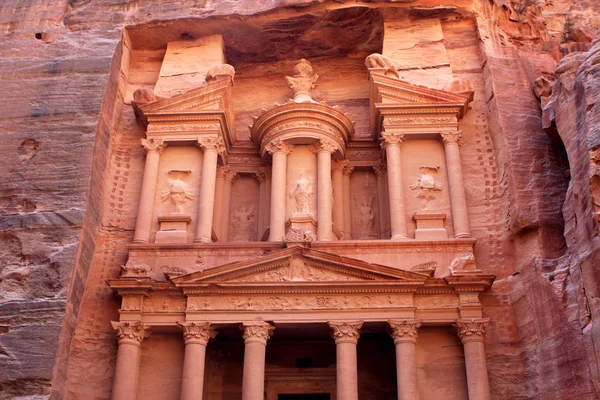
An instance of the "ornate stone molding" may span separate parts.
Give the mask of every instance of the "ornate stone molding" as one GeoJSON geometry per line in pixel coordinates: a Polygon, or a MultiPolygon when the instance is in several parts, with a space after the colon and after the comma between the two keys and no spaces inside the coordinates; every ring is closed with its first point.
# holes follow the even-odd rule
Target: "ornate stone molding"
{"type": "Polygon", "coordinates": [[[183,333],[185,344],[198,344],[206,346],[209,340],[217,335],[217,332],[212,329],[210,322],[197,323],[193,322],[188,323],[182,322],[177,322],[177,325],[181,327],[183,333]]]}
{"type": "Polygon", "coordinates": [[[225,148],[223,140],[219,137],[215,136],[206,136],[204,137],[199,137],[197,140],[198,147],[199,146],[205,150],[213,150],[220,154],[224,152],[225,148]]]}
{"type": "Polygon", "coordinates": [[[454,324],[458,330],[457,335],[461,340],[463,344],[470,342],[478,341],[483,342],[485,339],[486,329],[489,324],[489,318],[481,319],[459,320],[454,324]]]}
{"type": "Polygon", "coordinates": [[[396,133],[388,133],[382,130],[381,135],[380,144],[382,148],[386,149],[385,148],[390,145],[400,145],[403,141],[405,136],[404,134],[396,133]]]}
{"type": "Polygon", "coordinates": [[[395,344],[404,343],[416,343],[417,339],[418,333],[417,329],[421,326],[421,321],[411,320],[389,320],[388,323],[392,329],[392,335],[395,344]]]}
{"type": "Polygon", "coordinates": [[[222,175],[224,180],[227,181],[232,181],[237,175],[237,171],[235,171],[231,168],[228,166],[226,166],[222,168],[222,175]]]}
{"type": "Polygon", "coordinates": [[[123,322],[111,321],[112,328],[116,331],[116,336],[117,334],[119,344],[131,344],[139,346],[141,345],[141,343],[146,335],[148,329],[143,323],[139,322],[123,322]]]}
{"type": "Polygon", "coordinates": [[[270,337],[275,328],[274,326],[266,322],[251,322],[249,323],[243,323],[243,337],[246,344],[255,342],[265,345],[267,341],[270,337]]]}
{"type": "Polygon", "coordinates": [[[453,143],[460,144],[460,142],[462,135],[462,131],[441,131],[440,135],[444,143],[444,144],[448,144],[453,143]]]}
{"type": "Polygon", "coordinates": [[[156,152],[160,154],[167,146],[167,144],[161,139],[156,139],[150,138],[152,139],[141,139],[141,145],[147,153],[152,152],[156,152]]]}
{"type": "Polygon", "coordinates": [[[271,176],[271,168],[269,167],[259,167],[257,172],[255,174],[256,180],[260,183],[264,182],[268,179],[267,178],[271,176]]]}
{"type": "Polygon", "coordinates": [[[328,324],[333,330],[333,336],[336,344],[343,343],[350,343],[357,344],[358,340],[360,336],[359,331],[363,324],[363,321],[340,322],[336,321],[329,321],[328,324]]]}
{"type": "Polygon", "coordinates": [[[290,154],[292,150],[292,146],[289,145],[282,140],[280,139],[276,139],[269,142],[266,146],[265,144],[265,149],[268,153],[272,155],[277,152],[282,152],[288,155],[290,154]]]}
{"type": "Polygon", "coordinates": [[[315,149],[317,153],[322,152],[334,153],[335,151],[339,150],[339,146],[335,142],[324,139],[321,139],[320,142],[315,145],[315,149]]]}

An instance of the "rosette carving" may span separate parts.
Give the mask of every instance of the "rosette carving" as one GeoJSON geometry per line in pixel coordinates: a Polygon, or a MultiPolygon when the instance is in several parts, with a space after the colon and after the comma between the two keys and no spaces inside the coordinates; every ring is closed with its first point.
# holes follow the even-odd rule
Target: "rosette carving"
{"type": "Polygon", "coordinates": [[[156,152],[160,154],[164,149],[168,145],[161,139],[156,139],[150,138],[152,139],[141,139],[141,144],[144,149],[147,153],[150,152],[156,152]]]}
{"type": "Polygon", "coordinates": [[[469,342],[478,341],[483,342],[485,338],[486,329],[489,324],[489,319],[473,319],[469,320],[459,320],[454,324],[458,330],[457,334],[458,336],[464,344],[469,342]]]}
{"type": "Polygon", "coordinates": [[[328,322],[329,326],[333,329],[333,336],[336,344],[341,343],[351,343],[356,344],[360,336],[359,331],[363,324],[363,321],[341,322],[333,321],[328,322]]]}
{"type": "Polygon", "coordinates": [[[392,335],[395,344],[404,343],[416,343],[418,333],[417,329],[421,326],[421,321],[409,320],[389,320],[388,323],[392,329],[392,335]]]}
{"type": "Polygon", "coordinates": [[[246,343],[250,343],[254,342],[259,343],[266,345],[267,341],[270,337],[275,328],[274,326],[266,322],[259,322],[255,323],[243,323],[243,337],[246,343]]]}
{"type": "Polygon", "coordinates": [[[118,338],[119,344],[126,343],[140,345],[144,338],[146,334],[147,327],[143,323],[139,322],[123,322],[111,321],[112,328],[116,331],[116,334],[118,338]]]}
{"type": "Polygon", "coordinates": [[[210,322],[197,323],[193,322],[188,323],[182,322],[177,322],[177,325],[180,326],[183,331],[184,340],[186,344],[193,343],[200,344],[206,346],[209,340],[217,335],[217,332],[212,329],[210,322]]]}

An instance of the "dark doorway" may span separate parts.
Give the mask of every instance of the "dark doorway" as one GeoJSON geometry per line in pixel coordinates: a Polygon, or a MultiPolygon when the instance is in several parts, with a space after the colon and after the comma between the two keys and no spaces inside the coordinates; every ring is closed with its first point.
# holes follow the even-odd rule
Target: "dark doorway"
{"type": "Polygon", "coordinates": [[[278,396],[278,400],[329,400],[331,399],[330,394],[281,394],[278,396]]]}

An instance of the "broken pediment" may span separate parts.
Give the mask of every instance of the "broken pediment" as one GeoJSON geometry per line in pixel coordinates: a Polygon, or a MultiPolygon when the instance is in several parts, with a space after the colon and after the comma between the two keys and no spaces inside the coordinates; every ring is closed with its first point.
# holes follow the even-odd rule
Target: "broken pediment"
{"type": "Polygon", "coordinates": [[[395,129],[408,133],[427,135],[435,134],[441,130],[457,130],[458,122],[466,112],[468,104],[473,98],[473,92],[461,93],[454,93],[449,91],[429,88],[403,81],[392,75],[383,68],[369,68],[369,78],[371,87],[370,98],[370,111],[371,133],[374,140],[384,128],[388,131],[395,129]]]}
{"type": "Polygon", "coordinates": [[[279,251],[251,260],[232,263],[183,276],[173,277],[172,282],[179,287],[187,287],[199,284],[247,282],[257,283],[280,282],[347,282],[390,281],[425,282],[429,276],[424,274],[402,270],[380,265],[367,263],[363,261],[305,248],[292,248],[279,251]]]}

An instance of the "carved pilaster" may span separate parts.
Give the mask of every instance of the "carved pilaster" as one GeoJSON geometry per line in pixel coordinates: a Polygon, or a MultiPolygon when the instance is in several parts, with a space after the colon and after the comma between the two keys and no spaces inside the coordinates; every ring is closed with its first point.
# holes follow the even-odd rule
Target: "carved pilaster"
{"type": "Polygon", "coordinates": [[[441,131],[440,135],[444,143],[447,144],[455,143],[460,145],[462,136],[462,131],[441,131]]]}
{"type": "Polygon", "coordinates": [[[350,343],[357,344],[358,340],[360,336],[359,331],[363,324],[363,321],[341,322],[333,321],[329,321],[328,324],[333,330],[333,336],[336,344],[343,343],[350,343]]]}
{"type": "Polygon", "coordinates": [[[147,333],[147,327],[143,323],[139,322],[123,322],[111,321],[112,328],[116,331],[116,336],[117,334],[119,344],[133,344],[139,346],[145,337],[147,333]]]}
{"type": "Polygon", "coordinates": [[[141,139],[141,145],[147,153],[151,152],[155,152],[160,154],[167,146],[167,144],[161,139],[156,139],[150,138],[152,139],[141,139]]]}
{"type": "Polygon", "coordinates": [[[191,322],[189,323],[181,322],[177,322],[177,325],[180,326],[183,331],[183,333],[185,344],[194,343],[200,344],[206,346],[209,340],[217,335],[217,332],[212,329],[210,322],[198,323],[191,322]]]}
{"type": "Polygon", "coordinates": [[[392,335],[395,344],[404,343],[416,343],[417,339],[418,333],[417,329],[421,326],[421,322],[413,320],[389,320],[388,323],[392,329],[392,335]]]}
{"type": "Polygon", "coordinates": [[[251,343],[260,343],[266,345],[267,341],[270,337],[275,328],[274,326],[268,323],[264,322],[254,322],[250,323],[243,323],[243,337],[246,344],[251,343]]]}
{"type": "Polygon", "coordinates": [[[229,166],[225,166],[227,167],[222,168],[222,173],[221,171],[224,180],[227,181],[233,181],[237,175],[237,171],[232,170],[229,166]]]}
{"type": "Polygon", "coordinates": [[[373,164],[373,169],[377,177],[379,177],[384,176],[387,172],[387,167],[384,162],[380,162],[374,165],[373,164]]]}
{"type": "Polygon", "coordinates": [[[345,166],[343,170],[343,174],[346,176],[350,176],[352,173],[354,169],[354,167],[350,166],[345,166]]]}
{"type": "Polygon", "coordinates": [[[260,167],[256,173],[255,174],[256,180],[260,183],[265,182],[267,179],[271,174],[270,168],[268,167],[260,167]]]}
{"type": "Polygon", "coordinates": [[[485,339],[486,329],[489,324],[489,319],[472,319],[470,320],[459,320],[454,324],[458,330],[457,335],[461,340],[463,344],[471,342],[483,342],[485,339]]]}
{"type": "Polygon", "coordinates": [[[384,149],[391,145],[400,145],[403,141],[405,137],[405,134],[397,133],[388,133],[382,130],[381,135],[380,144],[383,149],[384,149]]]}
{"type": "Polygon", "coordinates": [[[220,154],[225,150],[224,142],[223,142],[222,138],[215,136],[205,136],[203,137],[199,137],[197,141],[198,146],[205,150],[213,150],[220,154]]]}
{"type": "Polygon", "coordinates": [[[290,154],[292,150],[292,146],[289,145],[282,140],[280,139],[276,139],[272,141],[265,145],[265,149],[268,153],[272,155],[277,152],[281,152],[287,155],[289,155],[290,154]]]}

